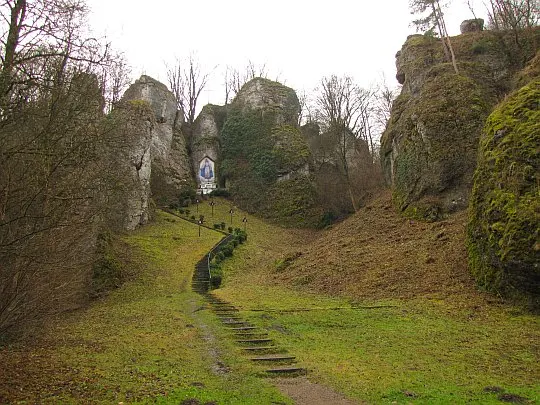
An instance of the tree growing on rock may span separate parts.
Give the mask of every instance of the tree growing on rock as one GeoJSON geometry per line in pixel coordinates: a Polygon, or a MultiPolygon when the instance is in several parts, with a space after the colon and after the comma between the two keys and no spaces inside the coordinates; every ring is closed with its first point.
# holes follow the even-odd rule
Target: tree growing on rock
{"type": "MultiPolygon", "coordinates": [[[[225,106],[237,95],[244,84],[257,77],[268,79],[268,72],[266,64],[256,65],[253,61],[249,60],[247,64],[243,70],[227,66],[225,70],[223,83],[225,91],[225,106]]],[[[277,77],[275,81],[278,81],[277,77]]]]}
{"type": "Polygon", "coordinates": [[[200,95],[206,86],[211,73],[203,71],[198,61],[191,55],[185,62],[177,58],[174,65],[167,68],[167,75],[169,86],[177,101],[178,107],[184,114],[184,118],[188,128],[192,127],[196,117],[197,107],[200,95]]]}
{"type": "Polygon", "coordinates": [[[490,27],[496,30],[511,30],[516,31],[520,29],[533,27],[537,25],[540,20],[540,2],[537,0],[490,0],[488,10],[489,23],[490,27]]]}
{"type": "Polygon", "coordinates": [[[409,0],[409,6],[412,14],[419,14],[423,16],[413,21],[418,31],[422,31],[433,34],[435,29],[440,37],[442,42],[444,51],[447,58],[452,64],[457,75],[459,72],[454,51],[446,26],[441,6],[439,0],[409,0]]]}

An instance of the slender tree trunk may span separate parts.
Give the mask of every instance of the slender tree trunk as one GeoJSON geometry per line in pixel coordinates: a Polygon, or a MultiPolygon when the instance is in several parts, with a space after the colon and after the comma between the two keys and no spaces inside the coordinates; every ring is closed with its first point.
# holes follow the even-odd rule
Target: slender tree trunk
{"type": "Polygon", "coordinates": [[[355,213],[358,212],[358,208],[356,200],[354,196],[353,190],[349,180],[347,180],[348,186],[349,195],[351,200],[352,205],[355,213]]]}
{"type": "Polygon", "coordinates": [[[20,32],[26,15],[26,0],[17,0],[11,9],[9,29],[5,46],[2,71],[0,73],[0,96],[3,102],[9,91],[12,83],[12,79],[11,77],[15,61],[16,50],[19,43],[20,32]]]}
{"type": "Polygon", "coordinates": [[[444,37],[447,41],[448,49],[451,55],[451,61],[456,74],[459,74],[459,72],[453,47],[449,36],[448,33],[439,1],[438,0],[436,1],[438,16],[439,16],[438,21],[440,20],[440,22],[443,32],[444,37]]]}

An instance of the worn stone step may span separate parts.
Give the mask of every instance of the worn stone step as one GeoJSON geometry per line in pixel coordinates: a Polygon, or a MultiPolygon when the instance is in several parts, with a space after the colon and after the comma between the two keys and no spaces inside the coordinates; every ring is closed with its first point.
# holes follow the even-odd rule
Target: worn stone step
{"type": "Polygon", "coordinates": [[[231,311],[213,311],[216,315],[217,317],[221,318],[230,316],[231,317],[235,317],[238,315],[238,311],[234,311],[230,310],[231,311]]]}
{"type": "Polygon", "coordinates": [[[265,370],[266,373],[275,374],[296,374],[294,375],[301,374],[306,374],[307,372],[308,371],[304,368],[299,366],[286,366],[282,367],[276,367],[268,369],[265,370]]]}
{"type": "Polygon", "coordinates": [[[266,338],[269,336],[266,332],[236,332],[234,334],[236,338],[244,338],[248,339],[251,338],[255,339],[266,338]]]}
{"type": "Polygon", "coordinates": [[[240,320],[234,320],[230,321],[222,320],[223,323],[227,325],[237,325],[250,326],[250,324],[244,321],[240,320]]]}
{"type": "Polygon", "coordinates": [[[273,340],[268,338],[266,339],[241,339],[236,341],[236,343],[252,344],[259,343],[269,343],[273,340]]]}
{"type": "Polygon", "coordinates": [[[254,330],[258,328],[254,326],[243,326],[239,327],[231,327],[227,329],[234,331],[249,330],[254,330]]]}
{"type": "Polygon", "coordinates": [[[242,347],[242,350],[251,352],[262,351],[276,351],[281,350],[276,346],[255,346],[251,347],[242,347]]]}
{"type": "Polygon", "coordinates": [[[295,356],[279,354],[269,354],[269,355],[254,357],[250,358],[251,361],[260,362],[283,362],[295,360],[296,358],[295,356]]]}

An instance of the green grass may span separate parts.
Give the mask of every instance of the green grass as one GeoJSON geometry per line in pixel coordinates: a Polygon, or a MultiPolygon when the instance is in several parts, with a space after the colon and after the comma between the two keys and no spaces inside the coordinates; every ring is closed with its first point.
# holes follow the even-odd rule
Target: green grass
{"type": "Polygon", "coordinates": [[[234,257],[224,264],[225,280],[223,288],[215,293],[242,308],[242,314],[254,323],[267,329],[275,340],[298,358],[301,364],[308,368],[312,379],[330,386],[352,398],[373,403],[447,404],[460,403],[501,403],[498,397],[501,393],[518,395],[532,401],[540,401],[540,322],[538,317],[509,306],[496,306],[476,309],[471,305],[452,305],[447,302],[422,299],[372,302],[351,302],[344,298],[332,298],[297,290],[290,286],[276,285],[272,280],[276,259],[281,256],[278,252],[291,247],[291,240],[282,229],[258,222],[249,234],[250,243],[236,251],[234,257]],[[360,306],[380,306],[380,308],[357,308],[360,306]],[[498,387],[502,392],[492,393],[493,387],[498,387]]]}
{"type": "Polygon", "coordinates": [[[55,376],[56,383],[46,382],[47,387],[28,401],[46,403],[180,403],[183,399],[196,398],[202,403],[213,401],[223,404],[291,403],[270,384],[259,378],[245,359],[240,358],[229,340],[225,339],[215,317],[205,308],[201,297],[190,291],[191,274],[195,264],[223,235],[204,228],[199,239],[197,226],[159,212],[157,222],[141,229],[124,238],[137,254],[136,260],[143,273],[87,310],[79,312],[57,323],[48,336],[54,343],[52,350],[59,367],[66,371],[65,376],[55,376]]]}
{"type": "MultiPolygon", "coordinates": [[[[540,380],[539,359],[540,323],[538,318],[508,306],[475,307],[425,299],[358,302],[301,291],[289,286],[276,284],[272,279],[278,258],[311,240],[313,231],[286,230],[248,215],[248,242],[235,249],[233,257],[223,262],[225,285],[214,293],[239,306],[242,316],[267,329],[277,344],[296,356],[302,366],[309,368],[309,379],[334,388],[351,398],[370,403],[455,404],[466,403],[500,403],[497,393],[486,392],[487,387],[498,387],[504,392],[540,402],[540,380]]],[[[25,364],[39,364],[47,359],[51,366],[28,378],[27,395],[21,397],[20,403],[142,403],[177,404],[192,397],[203,403],[214,401],[219,404],[251,404],[292,403],[258,375],[258,369],[242,356],[199,296],[190,291],[190,280],[194,265],[223,235],[204,228],[198,238],[198,226],[159,212],[157,222],[141,229],[125,238],[133,250],[133,264],[140,269],[137,277],[86,310],[76,312],[57,321],[44,336],[45,345],[34,352],[24,352],[25,364]]],[[[213,222],[230,222],[230,203],[217,198],[213,222]]],[[[235,209],[232,227],[240,226],[244,213],[235,209]]],[[[199,206],[200,213],[211,219],[210,208],[206,203],[199,206]]]]}

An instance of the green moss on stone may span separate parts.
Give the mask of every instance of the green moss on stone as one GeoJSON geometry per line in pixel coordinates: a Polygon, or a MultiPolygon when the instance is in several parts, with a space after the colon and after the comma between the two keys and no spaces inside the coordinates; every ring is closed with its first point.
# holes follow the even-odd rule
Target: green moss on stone
{"type": "Polygon", "coordinates": [[[311,153],[307,143],[305,139],[298,128],[288,125],[284,125],[273,128],[272,133],[272,137],[274,142],[273,153],[277,161],[277,165],[281,172],[285,171],[287,172],[301,168],[307,164],[311,153]]]}
{"type": "Polygon", "coordinates": [[[311,180],[302,174],[296,179],[278,181],[279,175],[301,169],[309,161],[310,153],[308,145],[297,127],[285,125],[277,125],[274,113],[270,110],[251,110],[243,111],[234,107],[230,112],[222,130],[222,151],[221,174],[226,178],[232,197],[238,206],[248,211],[288,226],[312,226],[319,220],[321,214],[317,211],[316,194],[311,180]]]}
{"type": "Polygon", "coordinates": [[[540,218],[540,80],[537,79],[511,96],[493,111],[486,123],[481,141],[477,168],[474,178],[474,186],[471,198],[468,231],[468,247],[470,267],[479,284],[489,290],[507,294],[522,293],[531,294],[538,304],[540,293],[540,245],[539,240],[540,218]]]}
{"type": "MultiPolygon", "coordinates": [[[[442,64],[434,68],[427,79],[419,97],[407,101],[398,117],[390,122],[383,141],[383,153],[389,154],[395,146],[391,141],[400,142],[399,153],[394,161],[394,182],[393,195],[396,206],[401,210],[408,209],[409,214],[416,211],[423,212],[433,212],[437,207],[422,206],[417,202],[427,195],[437,195],[453,188],[460,187],[468,188],[472,183],[472,176],[476,161],[477,144],[484,121],[489,113],[493,95],[479,86],[470,77],[453,74],[451,64],[442,64]]],[[[389,155],[384,164],[388,166],[389,155]]]]}

